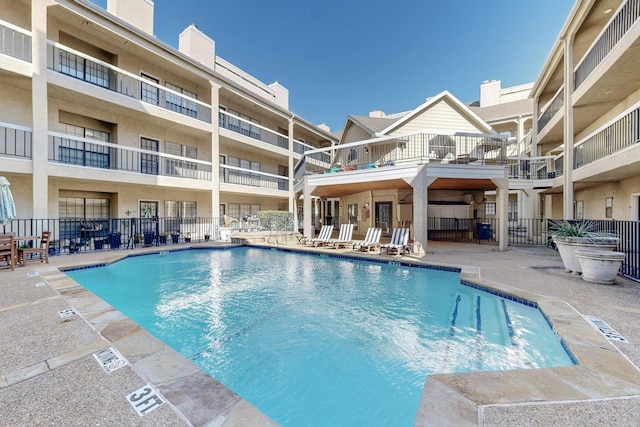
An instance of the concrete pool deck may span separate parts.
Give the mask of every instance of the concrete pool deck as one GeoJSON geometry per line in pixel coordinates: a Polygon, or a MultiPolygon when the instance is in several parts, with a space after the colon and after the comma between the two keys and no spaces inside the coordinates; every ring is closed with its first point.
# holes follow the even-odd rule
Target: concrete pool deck
{"type": "MultiPolygon", "coordinates": [[[[36,263],[0,273],[0,418],[4,425],[153,425],[267,426],[276,424],[247,402],[141,329],[131,321],[60,272],[58,268],[107,263],[134,253],[187,248],[182,245],[131,250],[103,251],[77,255],[52,257],[49,265],[36,263]],[[149,384],[165,403],[143,417],[138,416],[125,396],[149,384]],[[107,374],[92,354],[111,347],[116,348],[128,362],[126,366],[107,374]],[[58,314],[71,308],[77,313],[67,318],[58,314]]],[[[495,245],[440,242],[429,242],[426,255],[381,256],[389,260],[461,267],[463,279],[537,302],[579,361],[577,366],[546,369],[433,375],[427,379],[415,425],[545,426],[550,425],[577,426],[597,425],[620,426],[635,425],[640,418],[640,351],[640,284],[621,278],[616,279],[616,285],[596,285],[564,272],[559,255],[546,247],[510,247],[508,251],[500,252],[495,245]],[[604,321],[626,339],[627,343],[609,341],[581,316],[594,316],[604,321]]],[[[315,249],[295,244],[295,240],[279,248],[359,255],[351,250],[315,249]]],[[[222,246],[218,243],[199,243],[195,247],[222,246]]],[[[379,260],[380,255],[368,255],[379,260]]]]}

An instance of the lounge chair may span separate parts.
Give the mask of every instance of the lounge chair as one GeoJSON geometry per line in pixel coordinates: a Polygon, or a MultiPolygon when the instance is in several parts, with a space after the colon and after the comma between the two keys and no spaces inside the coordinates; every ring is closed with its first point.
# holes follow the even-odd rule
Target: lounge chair
{"type": "Polygon", "coordinates": [[[340,229],[339,235],[337,239],[330,239],[326,244],[327,247],[336,248],[351,246],[354,224],[341,224],[340,229]]]}
{"type": "Polygon", "coordinates": [[[310,238],[305,241],[305,245],[309,245],[315,247],[326,243],[330,240],[333,229],[333,225],[323,225],[317,238],[310,238]]]}
{"type": "Polygon", "coordinates": [[[391,255],[409,253],[410,249],[408,244],[409,234],[409,228],[395,228],[393,232],[391,241],[389,244],[385,244],[381,245],[381,254],[384,252],[391,255]]]}
{"type": "Polygon", "coordinates": [[[13,271],[16,264],[17,259],[17,255],[16,246],[13,235],[8,235],[4,234],[0,236],[0,259],[3,258],[6,260],[6,266],[2,266],[1,268],[9,268],[13,271]]]}
{"type": "Polygon", "coordinates": [[[40,240],[40,245],[35,248],[25,248],[19,249],[19,257],[22,261],[23,265],[27,263],[27,260],[38,260],[41,262],[46,261],[47,265],[49,262],[49,253],[50,231],[44,231],[40,240]]]}
{"type": "Polygon", "coordinates": [[[368,253],[376,249],[380,249],[380,240],[382,232],[382,228],[374,228],[372,227],[367,230],[364,240],[352,242],[354,251],[357,247],[360,251],[368,253]]]}

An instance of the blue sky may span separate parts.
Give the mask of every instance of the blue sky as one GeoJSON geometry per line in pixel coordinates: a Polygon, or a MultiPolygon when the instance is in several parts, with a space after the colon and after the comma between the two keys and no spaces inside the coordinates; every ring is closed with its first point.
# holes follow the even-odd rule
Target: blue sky
{"type": "MultiPolygon", "coordinates": [[[[573,4],[573,0],[397,0],[393,2],[378,0],[359,1],[341,0],[306,1],[302,0],[155,0],[155,34],[158,39],[177,48],[179,33],[191,23],[216,41],[216,54],[266,83],[278,81],[289,90],[290,110],[313,124],[328,123],[332,131],[342,129],[348,114],[367,115],[370,110],[383,109],[387,114],[413,109],[430,97],[446,89],[464,103],[479,99],[479,87],[483,80],[501,80],[504,87],[535,81],[573,4]]],[[[107,0],[91,0],[105,9],[107,0]]]]}

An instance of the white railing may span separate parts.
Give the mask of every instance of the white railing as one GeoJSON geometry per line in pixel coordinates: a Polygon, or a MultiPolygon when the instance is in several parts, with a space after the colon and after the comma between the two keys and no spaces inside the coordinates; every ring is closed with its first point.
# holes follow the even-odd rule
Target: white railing
{"type": "Polygon", "coordinates": [[[48,132],[49,137],[48,160],[52,162],[77,166],[133,172],[141,174],[167,176],[200,180],[211,180],[212,174],[212,162],[126,146],[54,132],[48,132]]]}
{"type": "Polygon", "coordinates": [[[587,53],[576,67],[574,76],[575,84],[575,88],[578,88],[613,49],[640,17],[640,0],[627,0],[612,17],[608,24],[596,39],[587,53]]]}
{"type": "Polygon", "coordinates": [[[307,151],[296,165],[295,172],[296,181],[308,173],[327,173],[360,169],[369,169],[408,163],[421,163],[432,162],[458,164],[506,164],[507,137],[499,134],[439,133],[422,132],[377,138],[341,145],[307,151]],[[331,162],[316,159],[319,154],[330,155],[331,162]]]}
{"type": "Polygon", "coordinates": [[[31,63],[32,57],[32,51],[31,32],[28,31],[0,19],[0,53],[6,54],[31,63]]]}
{"type": "Polygon", "coordinates": [[[0,122],[0,155],[3,156],[19,157],[31,159],[32,157],[32,129],[30,128],[12,124],[0,122]]]}
{"type": "Polygon", "coordinates": [[[220,182],[254,187],[267,188],[285,191],[289,189],[289,184],[288,177],[285,177],[259,171],[222,164],[220,166],[220,182]]]}
{"type": "Polygon", "coordinates": [[[524,158],[520,157],[507,159],[507,164],[509,168],[509,179],[531,180],[552,179],[559,175],[556,169],[556,156],[541,156],[539,157],[532,157],[524,158]]]}
{"type": "Polygon", "coordinates": [[[256,123],[250,121],[221,110],[219,112],[219,127],[229,130],[234,132],[281,148],[288,149],[288,136],[281,134],[256,123]]]}
{"type": "Polygon", "coordinates": [[[206,122],[211,124],[211,106],[201,101],[160,85],[152,81],[143,78],[73,49],[48,40],[48,68],[56,71],[62,74],[76,78],[111,91],[126,95],[138,100],[206,122]]]}
{"type": "Polygon", "coordinates": [[[555,95],[551,102],[548,103],[544,113],[541,114],[538,120],[538,132],[544,129],[544,128],[551,120],[555,116],[557,112],[561,110],[564,104],[564,86],[562,86],[555,95]]]}

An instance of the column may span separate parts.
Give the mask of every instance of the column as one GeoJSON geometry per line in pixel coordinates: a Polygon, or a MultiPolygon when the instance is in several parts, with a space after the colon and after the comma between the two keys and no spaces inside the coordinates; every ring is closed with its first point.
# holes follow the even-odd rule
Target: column
{"type": "Polygon", "coordinates": [[[290,117],[288,125],[288,142],[289,148],[288,169],[289,207],[289,211],[293,213],[293,231],[299,230],[298,225],[297,204],[295,200],[294,183],[295,173],[294,166],[294,124],[293,117],[290,117]]]}
{"type": "Polygon", "coordinates": [[[48,218],[48,192],[48,98],[47,75],[47,8],[48,0],[33,0],[31,11],[32,35],[32,64],[33,68],[32,85],[32,165],[33,169],[32,176],[32,199],[33,205],[32,218],[48,218]]]}
{"type": "MultiPolygon", "coordinates": [[[[492,181],[496,186],[496,201],[497,203],[496,212],[499,223],[496,230],[499,246],[499,250],[504,251],[508,250],[508,205],[509,195],[508,178],[502,179],[493,179],[492,181]]],[[[505,170],[505,176],[509,176],[506,168],[505,170]]]]}
{"type": "Polygon", "coordinates": [[[219,142],[219,122],[218,118],[219,108],[219,91],[221,86],[210,80],[211,88],[211,134],[211,144],[212,180],[211,205],[212,217],[216,218],[220,217],[220,212],[219,208],[220,202],[220,168],[219,157],[220,153],[219,142]]]}
{"type": "Polygon", "coordinates": [[[563,193],[563,219],[574,220],[574,192],[572,175],[574,158],[573,154],[574,142],[573,110],[572,105],[572,97],[574,84],[573,63],[573,36],[569,35],[564,41],[564,140],[564,169],[563,182],[564,186],[563,193]]]}

